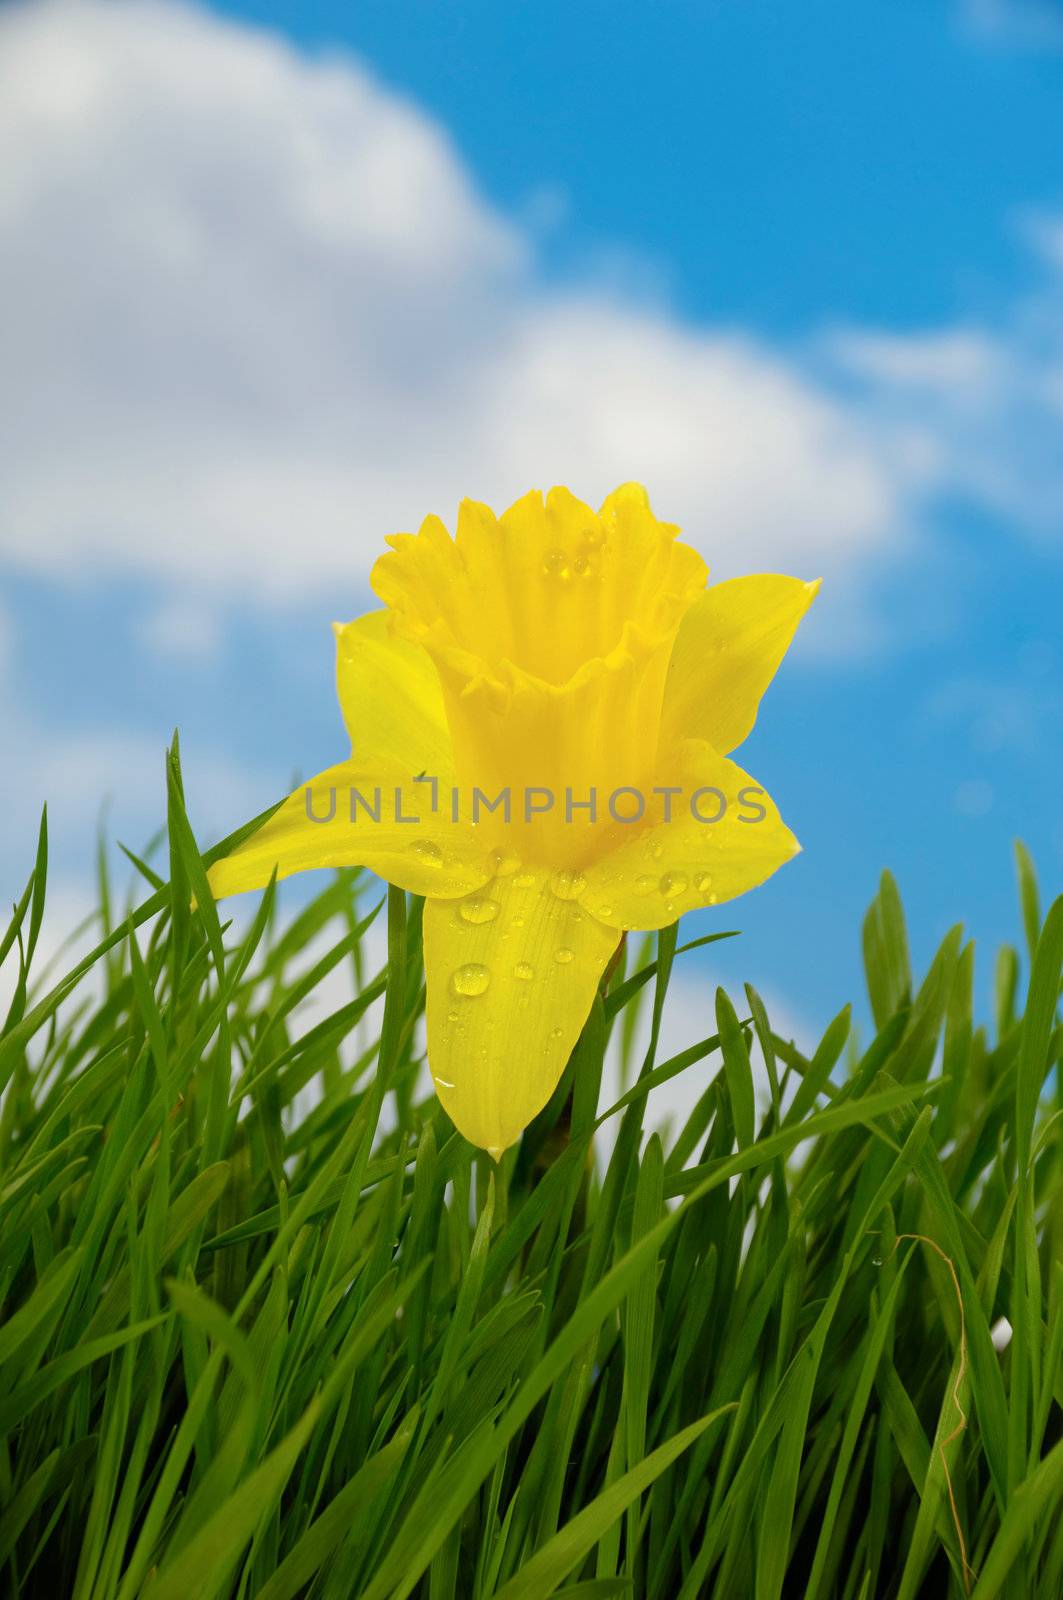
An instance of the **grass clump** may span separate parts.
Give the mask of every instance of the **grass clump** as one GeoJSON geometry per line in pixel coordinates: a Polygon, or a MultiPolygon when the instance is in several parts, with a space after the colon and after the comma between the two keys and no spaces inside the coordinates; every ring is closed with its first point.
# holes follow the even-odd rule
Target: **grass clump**
{"type": "Polygon", "coordinates": [[[423,1002],[419,904],[394,890],[373,910],[369,882],[345,872],[285,925],[268,890],[246,932],[218,922],[171,758],[168,881],[139,861],[149,896],[120,920],[101,877],[100,944],[52,988],[33,981],[46,880],[46,841],[0,950],[18,974],[0,1044],[0,1587],[7,1596],[102,1600],[402,1600],[802,1597],[1044,1600],[1063,1591],[1063,1431],[1059,1001],[1063,901],[1041,922],[1031,866],[1019,853],[1029,978],[1012,950],[1000,956],[992,1029],[973,1017],[973,949],[954,928],[919,983],[912,982],[901,903],[887,875],[866,919],[863,945],[875,1036],[862,1048],[844,1011],[809,1059],[774,1031],[756,992],[716,996],[710,1036],[664,1062],[656,1047],[677,945],[672,928],[610,975],[555,1099],[497,1168],[458,1136],[423,1085],[417,1025],[423,1002]],[[648,1091],[683,1070],[705,1086],[687,1122],[664,1137],[646,1127],[648,1091]],[[650,1041],[617,1105],[598,1105],[609,1034],[630,1057],[638,1008],[648,1009],[650,1041]],[[336,971],[354,974],[353,997],[306,1028],[299,1009],[336,971]],[[387,966],[366,973],[366,933],[378,911],[387,921],[387,966]],[[767,1094],[755,1092],[753,1049],[766,1066],[767,1094]]]}

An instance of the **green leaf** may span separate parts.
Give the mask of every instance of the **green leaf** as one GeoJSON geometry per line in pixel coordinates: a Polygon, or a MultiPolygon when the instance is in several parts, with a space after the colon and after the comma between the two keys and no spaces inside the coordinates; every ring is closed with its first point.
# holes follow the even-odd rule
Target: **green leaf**
{"type": "Polygon", "coordinates": [[[725,1407],[711,1413],[686,1428],[631,1469],[594,1500],[547,1542],[496,1595],[495,1600],[545,1600],[581,1561],[594,1544],[636,1498],[716,1420],[729,1409],[725,1407]]]}

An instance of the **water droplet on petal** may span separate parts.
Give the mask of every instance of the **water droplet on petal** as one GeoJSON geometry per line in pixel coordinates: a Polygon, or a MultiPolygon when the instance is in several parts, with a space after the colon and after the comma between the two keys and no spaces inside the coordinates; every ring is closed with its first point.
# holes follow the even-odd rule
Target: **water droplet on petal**
{"type": "Polygon", "coordinates": [[[574,958],[574,954],[572,950],[563,946],[555,952],[555,961],[562,965],[570,963],[574,958]]]}
{"type": "Polygon", "coordinates": [[[608,904],[599,906],[597,913],[600,917],[605,918],[611,917],[613,914],[613,908],[608,904]]]}
{"type": "Polygon", "coordinates": [[[558,1027],[552,1030],[551,1038],[558,1039],[562,1037],[562,1029],[558,1027]]]}
{"type": "Polygon", "coordinates": [[[551,888],[556,897],[563,900],[574,900],[582,893],[586,886],[586,881],[581,873],[564,870],[560,870],[554,874],[551,880],[551,888]]]}
{"type": "Polygon", "coordinates": [[[695,881],[695,888],[699,894],[706,894],[710,891],[713,881],[711,875],[705,873],[698,875],[695,881]]]}
{"type": "Polygon", "coordinates": [[[490,981],[490,973],[487,967],[479,963],[466,963],[457,969],[452,976],[452,987],[457,994],[468,997],[479,996],[486,990],[490,981]]]}
{"type": "Polygon", "coordinates": [[[683,873],[666,873],[661,878],[659,884],[660,893],[667,897],[684,894],[688,887],[688,879],[683,873]]]}
{"type": "Polygon", "coordinates": [[[496,848],[491,851],[489,859],[493,870],[496,876],[509,876],[517,872],[520,866],[520,858],[511,852],[496,848]]]}
{"type": "Polygon", "coordinates": [[[653,859],[658,860],[663,856],[664,848],[660,841],[653,844],[651,852],[653,859]]]}
{"type": "Polygon", "coordinates": [[[432,867],[441,867],[443,862],[442,852],[437,844],[427,840],[418,840],[410,846],[411,853],[417,857],[424,865],[432,867]]]}
{"type": "Polygon", "coordinates": [[[641,874],[635,878],[635,887],[638,892],[643,893],[649,892],[657,887],[657,881],[652,875],[646,874],[641,874]]]}
{"type": "Polygon", "coordinates": [[[569,581],[571,574],[568,557],[564,550],[556,548],[547,552],[543,560],[542,567],[543,575],[550,579],[563,582],[569,581]]]}
{"type": "Polygon", "coordinates": [[[455,1024],[459,1019],[459,1013],[455,1010],[448,1011],[448,1021],[455,1024]]]}
{"type": "Polygon", "coordinates": [[[520,888],[529,888],[534,886],[536,882],[535,873],[525,871],[523,872],[518,872],[514,879],[514,886],[520,888]]]}
{"type": "Polygon", "coordinates": [[[519,961],[514,968],[514,975],[519,979],[526,981],[531,980],[534,975],[534,969],[527,961],[519,961]]]}
{"type": "Polygon", "coordinates": [[[459,908],[459,914],[464,921],[474,925],[480,925],[493,921],[500,911],[499,903],[489,898],[483,897],[475,897],[461,902],[459,908]]]}

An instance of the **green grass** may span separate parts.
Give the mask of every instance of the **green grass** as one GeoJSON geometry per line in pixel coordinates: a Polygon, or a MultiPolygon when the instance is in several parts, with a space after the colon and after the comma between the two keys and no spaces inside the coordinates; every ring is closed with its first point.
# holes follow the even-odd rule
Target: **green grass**
{"type": "Polygon", "coordinates": [[[809,1060],[773,1030],[757,993],[705,995],[705,1038],[666,1062],[655,1047],[677,950],[675,929],[635,942],[596,1003],[559,1093],[498,1168],[457,1136],[424,1086],[416,1028],[423,1004],[419,903],[346,872],[286,923],[268,890],[248,930],[220,925],[185,812],[173,753],[166,867],[137,863],[139,908],[121,915],[101,869],[97,949],[59,982],[34,977],[47,867],[46,841],[0,951],[19,978],[0,1044],[0,1592],[53,1600],[296,1600],[487,1600],[628,1596],[652,1600],[994,1596],[1038,1600],[1063,1593],[1063,1308],[1059,1001],[1063,900],[1041,922],[1032,868],[1018,853],[1026,953],[998,957],[991,1028],[973,1016],[974,950],[954,928],[921,981],[912,980],[901,902],[888,875],[865,921],[864,954],[875,1037],[859,1042],[844,1011],[809,1060]],[[702,1090],[690,1120],[663,1137],[648,1127],[647,1091],[682,1071],[702,1090]],[[298,1010],[334,970],[354,976],[355,999],[308,1026],[298,1010]],[[616,1106],[599,1099],[609,1032],[619,1036],[630,1085],[616,1106]],[[387,925],[387,969],[367,972],[366,928],[377,914],[387,925]],[[647,1056],[631,1059],[639,1007],[652,1024],[647,1056]],[[771,1094],[756,1092],[749,1054],[755,1044],[767,1066],[771,1094]],[[991,1333],[1002,1317],[1013,1331],[1001,1350],[991,1333]]]}

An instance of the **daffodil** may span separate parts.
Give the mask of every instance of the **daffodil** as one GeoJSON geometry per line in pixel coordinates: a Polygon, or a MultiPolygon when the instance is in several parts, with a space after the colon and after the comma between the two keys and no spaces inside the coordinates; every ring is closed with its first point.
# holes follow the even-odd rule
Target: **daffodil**
{"type": "Polygon", "coordinates": [[[729,757],[754,725],[759,702],[818,586],[778,574],[743,577],[707,587],[707,566],[672,525],[656,520],[644,489],[630,483],[612,493],[597,514],[563,488],[528,494],[499,517],[479,502],[462,502],[453,539],[437,516],[427,518],[416,535],[396,534],[372,571],[372,585],[385,607],[336,629],[338,694],[353,755],[299,787],[243,845],[211,869],[211,889],[221,897],[307,868],[359,864],[426,900],[423,924],[429,1068],[443,1106],[462,1134],[497,1157],[514,1141],[555,1089],[625,929],[657,930],[688,910],[724,902],[760,884],[800,848],[766,792],[729,757]]]}

